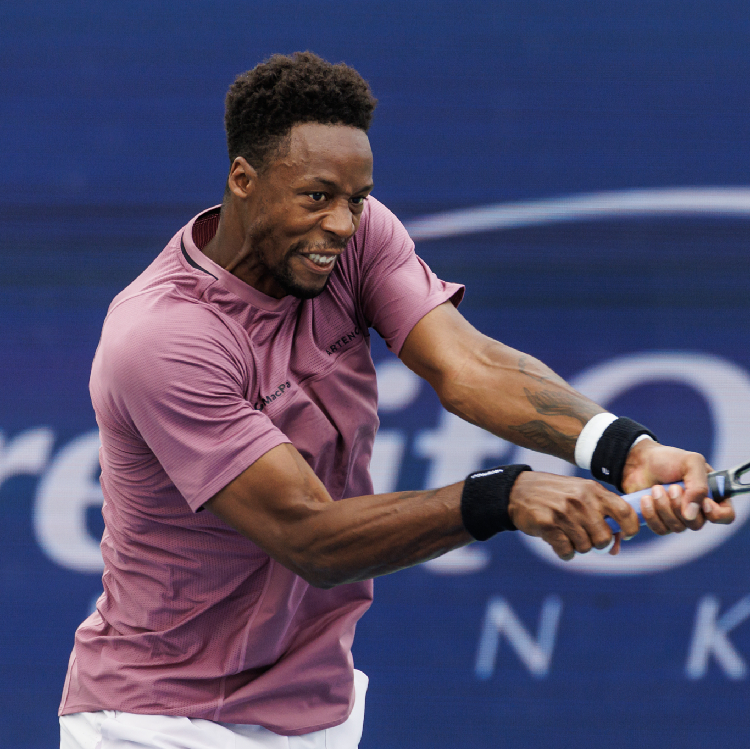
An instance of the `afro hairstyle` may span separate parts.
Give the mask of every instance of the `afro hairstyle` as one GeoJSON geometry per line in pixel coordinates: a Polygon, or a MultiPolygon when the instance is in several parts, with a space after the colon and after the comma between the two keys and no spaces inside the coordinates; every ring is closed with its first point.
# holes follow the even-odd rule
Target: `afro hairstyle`
{"type": "Polygon", "coordinates": [[[368,131],[377,101],[373,96],[369,86],[356,70],[343,63],[333,64],[308,51],[295,53],[289,56],[277,54],[235,79],[226,96],[225,121],[229,162],[242,155],[257,171],[263,171],[294,125],[302,123],[340,124],[368,131]]]}

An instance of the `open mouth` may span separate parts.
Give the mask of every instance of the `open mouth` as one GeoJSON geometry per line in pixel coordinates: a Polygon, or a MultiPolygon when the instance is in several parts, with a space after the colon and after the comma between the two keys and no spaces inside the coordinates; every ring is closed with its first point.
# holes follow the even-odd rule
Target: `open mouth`
{"type": "Polygon", "coordinates": [[[337,256],[336,254],[331,254],[311,253],[305,256],[305,257],[311,261],[317,266],[324,270],[332,267],[335,261],[337,256]]]}
{"type": "Polygon", "coordinates": [[[327,273],[331,271],[338,257],[338,253],[329,253],[311,252],[309,253],[300,253],[300,257],[304,260],[306,267],[316,273],[327,273]]]}

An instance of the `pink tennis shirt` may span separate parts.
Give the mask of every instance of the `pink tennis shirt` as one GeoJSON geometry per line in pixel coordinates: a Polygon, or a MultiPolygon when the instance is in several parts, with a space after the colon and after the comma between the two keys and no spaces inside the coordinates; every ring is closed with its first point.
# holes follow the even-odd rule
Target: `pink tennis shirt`
{"type": "Polygon", "coordinates": [[[307,461],[335,500],[373,493],[369,464],[378,423],[376,378],[369,345],[369,328],[374,328],[397,354],[411,329],[430,310],[451,298],[457,305],[464,287],[440,281],[419,258],[405,229],[386,207],[369,197],[358,230],[338,260],[325,291],[313,300],[271,299],[218,266],[200,251],[218,225],[219,207],[204,212],[179,231],[153,263],[111,303],[91,371],[90,390],[100,432],[105,530],[102,541],[104,591],[95,611],[77,630],[59,713],[109,709],[135,713],[177,715],[231,723],[259,724],[282,735],[304,734],[346,721],[354,702],[351,647],[356,623],[372,601],[372,580],[324,590],[313,588],[209,511],[200,512],[204,503],[272,447],[290,441],[307,461]]]}

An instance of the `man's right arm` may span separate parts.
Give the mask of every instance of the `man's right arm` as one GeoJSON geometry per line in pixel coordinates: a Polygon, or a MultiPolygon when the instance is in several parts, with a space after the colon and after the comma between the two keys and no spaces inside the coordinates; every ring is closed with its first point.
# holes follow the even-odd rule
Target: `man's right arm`
{"type": "MultiPolygon", "coordinates": [[[[316,475],[292,445],[284,444],[271,449],[206,503],[207,508],[253,541],[269,555],[313,585],[322,588],[381,576],[428,560],[473,541],[462,522],[461,501],[463,482],[432,490],[355,497],[334,502],[316,475]]],[[[562,477],[534,472],[535,489],[513,520],[521,531],[544,538],[562,557],[571,557],[571,547],[580,552],[608,545],[612,535],[603,518],[606,514],[616,519],[626,535],[636,534],[639,525],[634,511],[617,496],[594,481],[576,483],[574,487],[562,477]]],[[[528,472],[521,473],[516,482],[521,486],[527,482],[528,472]]]]}

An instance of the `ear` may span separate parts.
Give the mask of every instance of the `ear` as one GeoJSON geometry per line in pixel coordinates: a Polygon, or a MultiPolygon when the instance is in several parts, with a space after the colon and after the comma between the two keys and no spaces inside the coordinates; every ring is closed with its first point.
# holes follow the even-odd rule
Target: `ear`
{"type": "Polygon", "coordinates": [[[229,191],[236,197],[242,200],[247,199],[253,191],[257,182],[258,175],[255,169],[249,164],[245,158],[238,156],[234,160],[230,168],[227,184],[229,191]]]}

